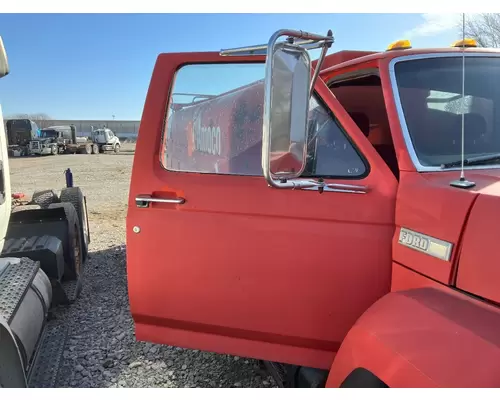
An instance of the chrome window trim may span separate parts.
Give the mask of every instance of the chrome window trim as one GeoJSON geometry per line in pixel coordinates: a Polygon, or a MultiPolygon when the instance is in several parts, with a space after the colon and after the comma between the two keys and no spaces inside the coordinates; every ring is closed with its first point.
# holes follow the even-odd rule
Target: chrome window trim
{"type": "MultiPolygon", "coordinates": [[[[408,129],[401,104],[395,71],[395,64],[401,62],[423,59],[446,57],[460,57],[463,55],[458,52],[453,52],[451,53],[435,53],[411,55],[407,55],[396,57],[389,62],[389,76],[394,98],[393,98],[397,112],[399,122],[407,149],[414,166],[418,172],[456,171],[461,170],[460,166],[443,169],[438,166],[425,166],[421,164],[417,155],[410,135],[408,129]]],[[[465,52],[465,57],[500,57],[500,53],[495,52],[487,53],[469,53],[465,52]]],[[[464,166],[465,170],[500,169],[500,164],[495,165],[464,166]]]]}

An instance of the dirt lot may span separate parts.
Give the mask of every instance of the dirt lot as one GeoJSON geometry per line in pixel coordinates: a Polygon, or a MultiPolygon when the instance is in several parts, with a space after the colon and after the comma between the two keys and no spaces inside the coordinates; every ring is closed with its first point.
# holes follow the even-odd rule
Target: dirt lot
{"type": "Polygon", "coordinates": [[[17,158],[10,158],[12,190],[25,193],[29,197],[35,190],[50,189],[48,188],[59,189],[65,186],[65,179],[64,172],[67,168],[71,169],[75,186],[79,186],[86,195],[89,215],[90,227],[92,232],[100,231],[107,223],[121,230],[113,232],[121,237],[116,240],[124,242],[125,224],[128,190],[133,158],[134,144],[123,144],[121,152],[117,155],[111,154],[85,155],[81,154],[17,158]]]}
{"type": "Polygon", "coordinates": [[[80,187],[86,195],[92,239],[89,259],[86,265],[83,282],[84,288],[77,302],[68,308],[57,310],[56,318],[63,318],[71,328],[56,386],[63,387],[268,387],[276,385],[267,372],[261,370],[256,361],[229,356],[149,344],[135,341],[133,326],[128,306],[125,254],[125,223],[130,175],[133,159],[134,144],[124,144],[121,154],[77,155],[64,155],[9,159],[13,192],[22,192],[29,196],[37,189],[59,189],[65,186],[64,170],[68,168],[72,171],[75,185],[80,187]]]}

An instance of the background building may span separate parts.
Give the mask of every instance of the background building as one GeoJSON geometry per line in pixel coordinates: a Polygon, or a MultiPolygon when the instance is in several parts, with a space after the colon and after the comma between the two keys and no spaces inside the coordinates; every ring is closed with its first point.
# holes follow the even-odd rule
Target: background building
{"type": "Polygon", "coordinates": [[[106,127],[112,130],[119,137],[135,138],[138,132],[140,121],[120,120],[77,120],[45,120],[41,121],[36,121],[37,125],[42,129],[50,126],[65,125],[76,125],[77,134],[83,136],[89,135],[93,127],[94,129],[106,127]]]}
{"type": "Polygon", "coordinates": [[[94,129],[105,127],[111,129],[119,138],[128,138],[132,139],[136,138],[139,129],[140,121],[124,120],[58,120],[38,118],[30,118],[30,116],[16,116],[12,117],[4,117],[4,124],[6,124],[7,120],[13,118],[25,118],[32,119],[40,129],[46,128],[51,126],[70,125],[75,125],[78,136],[89,136],[93,126],[94,129]]]}

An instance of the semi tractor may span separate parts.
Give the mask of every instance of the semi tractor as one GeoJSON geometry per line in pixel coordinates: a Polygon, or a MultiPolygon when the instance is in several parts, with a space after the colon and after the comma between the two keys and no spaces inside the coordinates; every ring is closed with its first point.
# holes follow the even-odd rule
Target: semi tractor
{"type": "MultiPolygon", "coordinates": [[[[49,318],[54,307],[69,305],[77,299],[82,287],[82,273],[87,257],[90,240],[85,197],[79,187],[65,187],[58,194],[53,190],[36,191],[30,200],[24,201],[22,196],[16,194],[13,198],[9,173],[8,150],[2,115],[0,107],[0,388],[51,387],[55,384],[69,327],[59,320],[49,318]]],[[[0,79],[9,73],[6,53],[0,36],[0,79]]]]}
{"type": "Polygon", "coordinates": [[[120,140],[114,133],[111,129],[107,128],[103,128],[93,129],[92,127],[91,138],[92,142],[96,145],[99,153],[103,153],[110,152],[119,153],[121,145],[120,140]]]}
{"type": "Polygon", "coordinates": [[[477,48],[475,41],[465,38],[446,48],[413,48],[408,40],[396,41],[384,51],[343,51],[327,54],[334,37],[284,29],[274,33],[267,44],[213,52],[164,53],[156,60],[144,106],[133,165],[127,215],[127,263],[129,300],[137,340],[264,360],[282,387],[500,387],[500,247],[500,134],[500,87],[494,83],[500,61],[500,49],[477,48]],[[310,49],[320,49],[319,59],[310,60],[310,49]],[[192,99],[184,102],[186,86],[192,89],[192,99]]]}
{"type": "Polygon", "coordinates": [[[30,155],[29,148],[29,143],[37,137],[39,130],[37,123],[29,119],[8,119],[5,124],[8,143],[8,153],[10,157],[25,156],[30,155]]]}
{"type": "Polygon", "coordinates": [[[40,137],[30,142],[30,153],[34,155],[43,155],[72,154],[80,153],[83,154],[96,154],[98,151],[96,145],[86,137],[81,137],[77,135],[75,124],[65,126],[52,126],[42,129],[40,133],[40,137]]]}

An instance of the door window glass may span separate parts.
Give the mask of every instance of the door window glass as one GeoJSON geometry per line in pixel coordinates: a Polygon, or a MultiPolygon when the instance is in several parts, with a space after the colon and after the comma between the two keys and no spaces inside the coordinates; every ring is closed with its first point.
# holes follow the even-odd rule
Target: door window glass
{"type": "MultiPolygon", "coordinates": [[[[177,72],[167,112],[161,155],[161,162],[164,168],[173,171],[220,174],[261,176],[262,127],[263,113],[265,64],[236,64],[205,64],[184,66],[177,72]]],[[[365,175],[367,169],[363,160],[334,117],[315,95],[310,102],[309,121],[308,154],[307,163],[303,176],[314,177],[360,177],[365,175]]]]}

